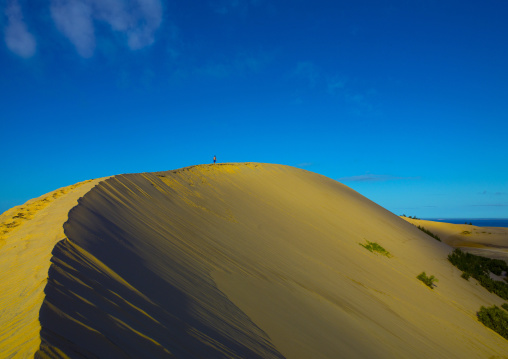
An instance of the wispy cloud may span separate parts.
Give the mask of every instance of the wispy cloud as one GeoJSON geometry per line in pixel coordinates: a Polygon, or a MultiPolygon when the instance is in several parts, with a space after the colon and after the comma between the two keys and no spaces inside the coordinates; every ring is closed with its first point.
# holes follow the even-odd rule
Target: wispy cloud
{"type": "Polygon", "coordinates": [[[489,192],[485,190],[484,191],[479,193],[479,194],[483,195],[487,195],[502,196],[507,194],[504,192],[489,192]]]}
{"type": "Polygon", "coordinates": [[[508,204],[504,203],[494,203],[492,204],[487,204],[471,205],[473,207],[508,207],[508,204]]]}
{"type": "Polygon", "coordinates": [[[363,174],[365,175],[361,175],[346,177],[339,178],[338,181],[353,182],[378,182],[382,181],[401,180],[411,180],[418,179],[418,177],[403,177],[387,175],[363,174]]]}
{"type": "Polygon", "coordinates": [[[320,76],[320,72],[317,66],[310,62],[299,62],[296,66],[292,74],[292,77],[298,78],[303,80],[307,82],[310,87],[315,87],[319,80],[320,76]]]}
{"type": "Polygon", "coordinates": [[[341,91],[345,88],[347,81],[341,78],[334,76],[335,77],[328,78],[327,81],[327,89],[329,94],[334,95],[341,91]]]}
{"type": "Polygon", "coordinates": [[[233,58],[227,61],[217,62],[211,61],[206,65],[194,70],[195,74],[218,78],[226,78],[232,76],[246,75],[259,72],[272,61],[272,57],[270,54],[263,52],[259,52],[255,53],[240,53],[233,58]]]}
{"type": "Polygon", "coordinates": [[[137,0],[138,5],[140,10],[137,16],[131,14],[131,16],[134,20],[134,25],[127,28],[128,40],[129,47],[133,50],[136,50],[152,44],[154,40],[155,31],[159,28],[162,22],[162,6],[160,0],[137,0]]]}
{"type": "Polygon", "coordinates": [[[353,112],[357,115],[363,115],[367,114],[371,115],[375,113],[374,103],[378,93],[376,89],[372,88],[367,89],[354,81],[349,80],[336,76],[332,76],[327,79],[327,90],[330,95],[338,98],[342,98],[345,102],[351,104],[354,108],[353,112]]]}
{"type": "Polygon", "coordinates": [[[95,38],[91,2],[80,0],[52,0],[50,9],[53,20],[56,26],[74,45],[78,53],[83,57],[87,58],[93,55],[95,47],[95,38]]]}
{"type": "Polygon", "coordinates": [[[7,24],[5,30],[5,41],[9,50],[21,57],[26,58],[32,57],[36,51],[36,41],[34,36],[28,31],[27,26],[23,19],[21,7],[18,0],[12,0],[8,2],[5,12],[7,19],[7,24]]]}
{"type": "Polygon", "coordinates": [[[331,74],[324,70],[316,63],[309,61],[299,61],[293,68],[289,74],[289,78],[299,80],[302,85],[306,85],[313,90],[320,91],[325,91],[330,96],[346,104],[354,114],[360,116],[377,114],[377,110],[375,105],[378,94],[377,90],[372,87],[366,87],[366,84],[352,78],[339,74],[331,74]]]}
{"type": "Polygon", "coordinates": [[[95,22],[102,21],[110,25],[113,31],[120,32],[126,36],[128,47],[132,50],[137,50],[150,45],[154,42],[155,31],[161,26],[163,12],[162,5],[160,0],[51,0],[51,15],[56,26],[73,44],[80,55],[85,58],[93,56],[95,48],[95,22]]]}

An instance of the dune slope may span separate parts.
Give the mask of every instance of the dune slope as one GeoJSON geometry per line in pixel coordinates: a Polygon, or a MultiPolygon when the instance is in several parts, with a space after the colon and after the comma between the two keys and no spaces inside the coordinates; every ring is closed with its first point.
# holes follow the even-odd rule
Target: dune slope
{"type": "Polygon", "coordinates": [[[287,166],[260,164],[225,164],[197,166],[168,172],[121,175],[109,178],[90,190],[70,212],[64,227],[66,237],[54,247],[40,315],[40,347],[35,357],[108,358],[139,357],[162,358],[174,357],[183,358],[470,358],[503,357],[508,351],[507,341],[477,321],[476,313],[482,305],[502,304],[502,300],[471,281],[465,281],[446,258],[453,248],[431,238],[413,226],[343,185],[320,175],[287,166]],[[367,241],[376,242],[390,252],[390,257],[370,252],[362,246],[367,241]],[[415,278],[423,271],[440,279],[432,290],[415,278]]]}
{"type": "Polygon", "coordinates": [[[40,197],[29,201],[23,205],[15,207],[0,215],[0,358],[19,358],[32,357],[39,347],[41,342],[39,333],[41,329],[39,321],[39,313],[44,297],[44,289],[46,284],[52,251],[55,245],[65,237],[63,225],[71,208],[78,204],[77,200],[103,179],[97,179],[83,182],[56,190],[40,197]]]}
{"type": "Polygon", "coordinates": [[[417,226],[423,227],[440,237],[442,241],[456,248],[460,248],[465,251],[475,254],[496,259],[501,259],[508,262],[508,228],[496,227],[480,227],[472,225],[447,223],[401,217],[405,220],[417,226]]]}

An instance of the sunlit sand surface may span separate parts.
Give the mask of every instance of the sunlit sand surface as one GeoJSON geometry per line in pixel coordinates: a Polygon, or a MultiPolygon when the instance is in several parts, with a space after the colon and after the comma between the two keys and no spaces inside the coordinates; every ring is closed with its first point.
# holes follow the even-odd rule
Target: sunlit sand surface
{"type": "MultiPolygon", "coordinates": [[[[478,322],[476,313],[482,305],[501,305],[503,301],[472,281],[465,281],[446,258],[453,248],[436,240],[347,187],[321,175],[286,166],[248,163],[197,166],[166,172],[120,175],[87,183],[66,192],[19,225],[2,235],[0,290],[1,296],[0,357],[37,357],[109,358],[413,358],[502,358],[508,351],[508,341],[478,322]],[[378,243],[392,255],[383,257],[360,246],[368,241],[378,243]],[[439,278],[433,290],[415,278],[422,271],[439,278]]],[[[2,223],[9,223],[20,208],[2,214],[2,223]]]]}
{"type": "Polygon", "coordinates": [[[496,259],[502,259],[508,262],[508,228],[498,227],[481,227],[465,224],[455,224],[406,218],[401,217],[416,226],[424,227],[440,237],[446,243],[456,248],[460,248],[465,251],[475,254],[496,259]]]}

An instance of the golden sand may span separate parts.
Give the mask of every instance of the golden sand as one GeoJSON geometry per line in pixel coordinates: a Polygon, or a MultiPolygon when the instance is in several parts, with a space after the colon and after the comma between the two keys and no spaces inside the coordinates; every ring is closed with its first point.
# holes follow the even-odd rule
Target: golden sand
{"type": "Polygon", "coordinates": [[[29,201],[23,205],[15,207],[0,215],[0,358],[8,358],[13,357],[20,358],[31,357],[38,349],[41,342],[39,333],[41,329],[39,321],[39,311],[44,298],[44,289],[46,285],[52,250],[58,241],[64,239],[63,224],[66,220],[70,209],[77,204],[77,200],[92,188],[99,180],[89,180],[75,185],[62,188],[35,199],[29,201]]]}
{"type": "Polygon", "coordinates": [[[431,221],[407,218],[403,217],[402,218],[416,226],[424,227],[441,238],[442,241],[455,248],[460,248],[465,251],[475,254],[496,259],[502,259],[508,262],[508,228],[498,227],[481,227],[465,224],[455,224],[431,221]]]}
{"type": "MultiPolygon", "coordinates": [[[[73,190],[88,191],[73,210],[69,192],[44,209],[56,228],[65,229],[65,235],[53,236],[53,243],[43,243],[44,255],[34,252],[24,254],[31,267],[20,272],[17,280],[32,299],[30,303],[20,301],[21,292],[3,299],[2,304],[17,303],[3,310],[11,315],[2,327],[14,325],[18,318],[31,312],[30,322],[39,321],[41,332],[33,323],[31,332],[11,332],[0,344],[1,353],[18,353],[18,357],[32,356],[34,347],[40,344],[37,357],[245,358],[500,358],[508,354],[508,341],[478,322],[476,313],[482,305],[500,304],[504,302],[471,280],[466,282],[446,258],[453,248],[431,238],[410,224],[338,182],[310,172],[286,166],[262,164],[223,164],[196,166],[174,171],[114,176],[97,184],[91,183],[73,190]],[[430,289],[415,277],[423,271],[438,278],[437,287],[430,289]],[[366,241],[378,243],[392,255],[384,256],[361,247],[366,241]],[[37,280],[30,278],[33,268],[40,268],[41,274],[37,280]]],[[[13,242],[1,248],[0,256],[7,255],[7,248],[24,243],[22,237],[14,238],[29,222],[7,235],[13,242]]],[[[16,282],[1,280],[2,292],[8,283],[17,290],[16,282]]],[[[3,268],[9,276],[16,272],[12,266],[3,268]]]]}

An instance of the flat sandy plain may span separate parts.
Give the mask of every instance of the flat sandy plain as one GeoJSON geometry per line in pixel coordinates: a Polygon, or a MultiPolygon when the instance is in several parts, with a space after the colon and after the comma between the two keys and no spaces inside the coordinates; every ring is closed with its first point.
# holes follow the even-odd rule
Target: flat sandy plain
{"type": "Polygon", "coordinates": [[[508,341],[478,322],[476,315],[481,306],[500,305],[504,302],[471,280],[465,281],[446,258],[453,248],[444,242],[438,242],[404,220],[336,181],[301,169],[278,165],[248,163],[194,166],[174,171],[120,175],[63,188],[5,212],[0,218],[0,357],[147,358],[508,358],[508,341]],[[360,245],[374,241],[391,253],[389,257],[370,252],[360,245]],[[415,278],[422,271],[439,278],[433,290],[415,278]]]}

